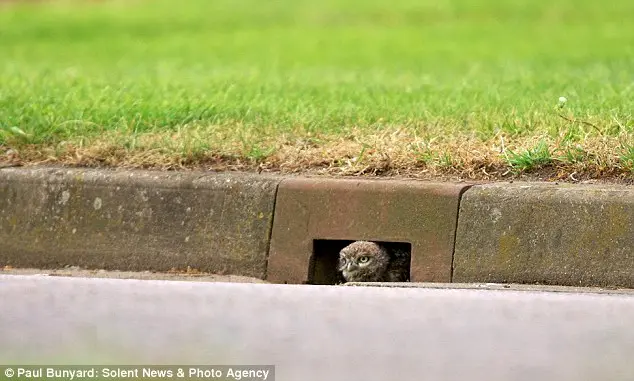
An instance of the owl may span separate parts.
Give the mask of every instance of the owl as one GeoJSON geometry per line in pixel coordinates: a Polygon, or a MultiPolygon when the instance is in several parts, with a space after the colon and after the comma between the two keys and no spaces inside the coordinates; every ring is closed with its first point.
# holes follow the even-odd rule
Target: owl
{"type": "Polygon", "coordinates": [[[341,249],[339,256],[338,270],[339,270],[346,282],[405,282],[409,281],[409,268],[410,254],[401,250],[390,250],[384,245],[367,241],[357,241],[341,249]]]}

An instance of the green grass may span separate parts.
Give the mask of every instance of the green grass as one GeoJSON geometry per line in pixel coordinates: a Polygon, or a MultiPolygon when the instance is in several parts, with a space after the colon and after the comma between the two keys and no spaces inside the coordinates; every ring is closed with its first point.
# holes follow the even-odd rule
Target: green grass
{"type": "Polygon", "coordinates": [[[194,165],[212,160],[303,170],[313,167],[375,167],[381,157],[390,156],[390,170],[435,168],[441,171],[477,172],[479,166],[505,167],[524,170],[563,165],[572,169],[629,170],[632,166],[634,91],[634,1],[616,0],[604,3],[591,0],[392,0],[327,0],[320,2],[304,0],[186,0],[176,6],[165,0],[62,3],[0,6],[0,146],[19,152],[22,161],[51,160],[150,166],[167,162],[194,165]],[[562,110],[556,108],[560,95],[569,99],[562,110]]]}

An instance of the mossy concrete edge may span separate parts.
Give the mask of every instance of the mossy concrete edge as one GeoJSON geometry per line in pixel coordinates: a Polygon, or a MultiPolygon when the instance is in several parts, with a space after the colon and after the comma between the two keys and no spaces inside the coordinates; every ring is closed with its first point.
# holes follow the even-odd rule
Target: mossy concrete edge
{"type": "MultiPolygon", "coordinates": [[[[128,271],[168,271],[174,268],[267,279],[275,212],[281,206],[277,189],[283,180],[295,177],[248,173],[174,172],[31,167],[0,169],[0,266],[29,267],[48,269],[78,266],[83,268],[128,271]]],[[[620,185],[593,185],[537,183],[464,184],[464,191],[460,193],[453,254],[452,282],[461,283],[485,282],[593,287],[634,287],[634,188],[620,185]]],[[[301,214],[292,214],[275,223],[302,226],[301,214]]],[[[339,180],[330,178],[327,184],[340,184],[339,180]]],[[[393,191],[397,192],[402,181],[394,183],[393,191]]],[[[367,226],[369,230],[378,231],[376,226],[367,226]]]]}
{"type": "Polygon", "coordinates": [[[454,255],[454,282],[484,282],[596,287],[623,287],[634,288],[634,199],[634,188],[620,185],[534,183],[492,183],[473,186],[463,194],[460,205],[454,255]]]}
{"type": "Polygon", "coordinates": [[[60,268],[66,266],[127,271],[190,269],[219,274],[231,274],[265,279],[268,247],[277,187],[282,178],[267,175],[197,172],[172,172],[53,168],[7,168],[0,170],[0,265],[17,267],[60,268]]]}

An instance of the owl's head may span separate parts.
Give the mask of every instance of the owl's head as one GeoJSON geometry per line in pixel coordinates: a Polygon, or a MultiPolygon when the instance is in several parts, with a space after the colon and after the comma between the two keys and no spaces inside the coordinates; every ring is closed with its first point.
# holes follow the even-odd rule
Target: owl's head
{"type": "Polygon", "coordinates": [[[347,282],[369,282],[380,281],[387,270],[390,258],[388,253],[385,248],[373,242],[365,241],[357,241],[342,249],[339,254],[339,263],[338,268],[347,282]]]}

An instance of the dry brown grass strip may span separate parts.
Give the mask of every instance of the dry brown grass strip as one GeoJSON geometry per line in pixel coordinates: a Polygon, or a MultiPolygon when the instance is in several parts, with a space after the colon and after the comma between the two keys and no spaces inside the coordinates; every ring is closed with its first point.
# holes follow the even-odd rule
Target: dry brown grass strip
{"type": "Polygon", "coordinates": [[[284,135],[272,136],[256,145],[267,152],[257,155],[252,154],[253,147],[245,147],[244,143],[211,129],[206,132],[200,130],[182,131],[175,133],[149,133],[132,137],[112,132],[93,140],[87,139],[55,145],[14,144],[0,148],[0,166],[15,165],[64,165],[71,166],[137,168],[165,170],[180,170],[247,171],[336,176],[399,177],[452,180],[505,180],[522,179],[578,182],[592,180],[631,183],[634,157],[623,156],[623,148],[634,141],[628,134],[615,137],[589,136],[581,142],[568,142],[564,139],[545,136],[510,137],[500,134],[485,140],[466,134],[424,138],[414,135],[411,131],[394,128],[371,134],[354,128],[347,136],[327,135],[311,137],[284,135]],[[541,143],[548,149],[551,160],[525,168],[513,162],[513,153],[521,154],[535,149],[541,143]]]}

